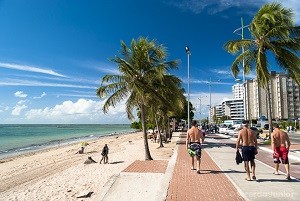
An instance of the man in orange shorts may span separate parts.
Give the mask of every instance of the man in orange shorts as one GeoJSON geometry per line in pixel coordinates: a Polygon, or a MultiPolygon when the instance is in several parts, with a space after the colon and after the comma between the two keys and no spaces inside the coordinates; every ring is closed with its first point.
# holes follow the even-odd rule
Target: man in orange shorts
{"type": "Polygon", "coordinates": [[[273,155],[275,166],[275,171],[273,174],[277,175],[279,174],[278,170],[279,166],[279,163],[285,164],[286,174],[287,175],[286,179],[290,180],[290,168],[289,164],[288,155],[289,149],[291,144],[288,136],[287,133],[281,130],[280,129],[278,124],[276,123],[273,124],[274,129],[272,134],[271,135],[271,142],[272,150],[274,151],[273,155]]]}

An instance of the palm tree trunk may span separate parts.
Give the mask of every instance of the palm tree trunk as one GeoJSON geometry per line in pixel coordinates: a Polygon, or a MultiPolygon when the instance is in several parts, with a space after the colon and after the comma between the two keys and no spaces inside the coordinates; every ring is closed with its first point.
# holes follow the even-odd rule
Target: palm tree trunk
{"type": "Polygon", "coordinates": [[[171,118],[167,117],[167,134],[169,139],[171,139],[171,135],[170,126],[170,119],[171,118]]]}
{"type": "Polygon", "coordinates": [[[270,92],[269,83],[266,89],[267,91],[267,99],[268,111],[268,115],[267,115],[268,117],[269,131],[268,137],[269,139],[273,130],[272,121],[272,111],[271,104],[272,100],[271,102],[270,92]]]}
{"type": "Polygon", "coordinates": [[[144,140],[145,154],[145,160],[153,160],[153,158],[151,156],[148,143],[148,138],[146,130],[146,126],[145,113],[145,108],[144,104],[141,104],[141,117],[143,133],[144,140]]]}
{"type": "Polygon", "coordinates": [[[155,113],[156,128],[157,127],[159,135],[159,139],[160,145],[159,147],[164,147],[162,141],[162,137],[158,123],[157,116],[155,113]]]}

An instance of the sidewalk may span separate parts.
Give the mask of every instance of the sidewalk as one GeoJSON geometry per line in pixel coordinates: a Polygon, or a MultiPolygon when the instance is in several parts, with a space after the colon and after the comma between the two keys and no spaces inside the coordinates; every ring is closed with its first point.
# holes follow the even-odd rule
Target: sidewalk
{"type": "Polygon", "coordinates": [[[111,201],[118,200],[160,200],[176,201],[205,200],[279,200],[285,199],[294,200],[299,200],[300,194],[300,184],[298,180],[294,179],[289,181],[285,179],[285,175],[273,175],[273,168],[259,161],[256,162],[256,171],[257,181],[244,181],[245,175],[243,164],[236,165],[235,160],[235,150],[223,143],[219,143],[218,139],[207,138],[202,154],[201,171],[200,175],[190,169],[190,163],[185,144],[181,144],[186,139],[183,132],[181,136],[177,136],[179,143],[174,151],[172,158],[168,161],[161,160],[147,161],[136,161],[122,172],[112,178],[107,183],[102,190],[96,200],[107,200],[111,201]]]}

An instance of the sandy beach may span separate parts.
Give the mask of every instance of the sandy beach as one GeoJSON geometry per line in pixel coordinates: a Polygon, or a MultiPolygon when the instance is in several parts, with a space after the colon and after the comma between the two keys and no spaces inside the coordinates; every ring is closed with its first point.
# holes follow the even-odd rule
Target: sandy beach
{"type": "MultiPolygon", "coordinates": [[[[59,147],[11,158],[4,159],[0,161],[0,200],[81,200],[75,197],[83,191],[93,192],[91,198],[84,199],[92,200],[97,197],[97,194],[108,180],[112,176],[119,173],[136,160],[145,160],[144,147],[142,133],[135,133],[115,136],[111,136],[90,141],[83,154],[75,154],[80,148],[78,144],[59,147]],[[101,157],[100,153],[105,143],[109,145],[109,164],[99,164],[101,157]],[[83,163],[89,155],[98,163],[88,164],[83,163]]],[[[165,144],[163,148],[158,148],[159,144],[149,141],[150,153],[155,160],[162,159],[168,160],[172,156],[175,142],[165,144]]]]}

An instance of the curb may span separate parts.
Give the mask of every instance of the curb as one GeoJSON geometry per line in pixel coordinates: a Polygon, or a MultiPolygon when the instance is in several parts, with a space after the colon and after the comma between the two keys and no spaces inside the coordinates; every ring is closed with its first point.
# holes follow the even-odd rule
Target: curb
{"type": "Polygon", "coordinates": [[[178,145],[176,145],[174,149],[173,155],[172,156],[168,163],[168,165],[165,173],[161,183],[161,187],[159,192],[157,193],[156,197],[158,201],[165,201],[167,197],[168,191],[169,186],[171,178],[172,178],[174,168],[177,160],[178,150],[178,145]]]}

